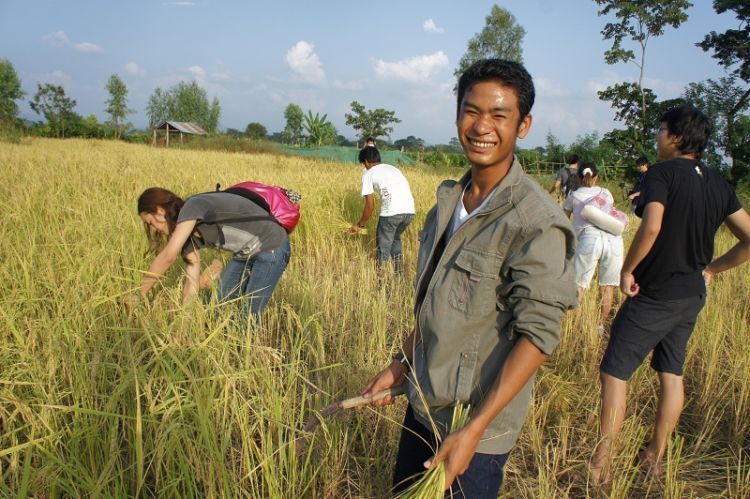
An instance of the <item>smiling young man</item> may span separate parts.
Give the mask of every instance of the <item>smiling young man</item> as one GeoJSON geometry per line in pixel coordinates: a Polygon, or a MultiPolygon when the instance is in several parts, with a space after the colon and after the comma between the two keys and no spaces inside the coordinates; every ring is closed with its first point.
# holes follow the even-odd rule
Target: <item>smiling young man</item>
{"type": "Polygon", "coordinates": [[[639,459],[653,475],[659,475],[668,438],[678,422],[683,407],[684,393],[682,376],[687,344],[700,311],[705,303],[706,284],[713,275],[745,262],[750,256],[750,216],[741,206],[733,190],[718,172],[704,166],[700,158],[709,138],[711,126],[705,114],[689,104],[669,109],[661,116],[657,139],[658,162],[646,173],[636,210],[642,221],[622,266],[620,289],[628,296],[613,322],[609,342],[600,367],[601,391],[601,437],[591,462],[592,480],[596,483],[608,482],[611,477],[609,466],[611,444],[618,435],[624,420],[626,405],[627,381],[652,350],[651,366],[658,374],[660,385],[655,422],[650,442],[638,454],[639,459]],[[715,234],[723,222],[740,241],[725,254],[712,261],[715,234]]]}
{"type": "MultiPolygon", "coordinates": [[[[557,203],[533,180],[525,174],[513,153],[518,138],[524,138],[531,127],[534,89],[530,75],[519,63],[490,58],[475,63],[459,78],[457,108],[457,134],[472,168],[459,181],[445,180],[438,188],[436,205],[428,212],[420,237],[415,308],[416,326],[394,361],[369,382],[363,393],[366,397],[409,380],[406,389],[409,401],[394,474],[394,490],[403,490],[428,466],[446,462],[446,488],[450,487],[455,497],[496,498],[502,481],[503,468],[527,413],[535,373],[560,340],[560,318],[577,300],[571,261],[574,250],[574,232],[557,203]],[[446,437],[455,404],[471,405],[471,417],[464,428],[446,437]],[[438,446],[436,434],[443,440],[438,446]]],[[[375,405],[392,403],[389,396],[375,405]]]]}

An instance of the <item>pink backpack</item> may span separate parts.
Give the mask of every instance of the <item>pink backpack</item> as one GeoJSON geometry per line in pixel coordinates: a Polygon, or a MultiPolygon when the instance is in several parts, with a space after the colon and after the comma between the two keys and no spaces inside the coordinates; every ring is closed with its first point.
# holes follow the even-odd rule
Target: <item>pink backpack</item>
{"type": "Polygon", "coordinates": [[[233,185],[224,191],[242,196],[252,201],[260,206],[270,214],[288,233],[292,232],[298,223],[301,214],[300,211],[299,199],[302,197],[294,191],[285,189],[277,186],[271,186],[255,182],[248,181],[233,185]]]}

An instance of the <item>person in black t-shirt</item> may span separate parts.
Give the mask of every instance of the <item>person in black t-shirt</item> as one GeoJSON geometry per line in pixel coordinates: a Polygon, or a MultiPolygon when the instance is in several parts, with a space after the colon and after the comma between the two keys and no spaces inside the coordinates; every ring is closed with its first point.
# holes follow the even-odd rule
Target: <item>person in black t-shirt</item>
{"type": "Polygon", "coordinates": [[[611,443],[619,433],[625,414],[627,381],[649,353],[653,351],[651,366],[658,374],[661,387],[654,430],[648,445],[638,453],[639,460],[653,475],[661,474],[661,462],[669,435],[675,428],[683,407],[684,394],[682,374],[687,343],[705,299],[706,285],[713,275],[743,263],[750,258],[750,216],[741,206],[733,190],[716,171],[705,167],[699,160],[710,134],[710,123],[702,112],[688,104],[668,110],[661,118],[657,139],[657,151],[660,161],[648,169],[635,214],[643,218],[622,266],[620,288],[628,296],[613,322],[610,339],[600,367],[602,405],[600,438],[591,461],[591,473],[594,484],[611,479],[608,462],[611,443]],[[740,241],[725,254],[712,261],[715,233],[723,222],[740,241]]]}
{"type": "Polygon", "coordinates": [[[636,168],[638,169],[639,175],[633,186],[628,192],[627,198],[631,203],[634,212],[639,202],[639,199],[645,178],[647,172],[649,168],[649,162],[647,157],[641,156],[636,161],[636,168]]]}

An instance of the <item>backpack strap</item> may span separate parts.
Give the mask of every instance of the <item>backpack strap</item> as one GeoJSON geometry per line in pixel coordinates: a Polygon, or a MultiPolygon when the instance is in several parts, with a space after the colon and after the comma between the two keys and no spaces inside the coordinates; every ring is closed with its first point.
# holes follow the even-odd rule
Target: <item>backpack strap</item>
{"type": "Polygon", "coordinates": [[[270,220],[279,223],[271,214],[267,204],[258,194],[242,189],[234,189],[230,188],[223,191],[220,190],[221,185],[217,182],[216,187],[216,191],[211,191],[212,194],[217,192],[234,194],[245,198],[257,205],[266,211],[268,215],[259,215],[243,217],[229,218],[223,218],[202,222],[200,223],[213,224],[221,224],[270,220]],[[253,197],[257,196],[258,200],[253,197]]]}

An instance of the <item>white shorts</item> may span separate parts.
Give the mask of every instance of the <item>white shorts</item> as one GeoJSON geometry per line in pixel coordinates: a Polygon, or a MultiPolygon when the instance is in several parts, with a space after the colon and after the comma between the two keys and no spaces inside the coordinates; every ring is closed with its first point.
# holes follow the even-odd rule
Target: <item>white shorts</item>
{"type": "Polygon", "coordinates": [[[596,270],[597,263],[599,263],[599,286],[619,286],[620,280],[620,273],[623,262],[623,237],[613,235],[593,227],[587,227],[579,234],[578,243],[574,258],[574,267],[576,275],[576,283],[579,288],[587,289],[596,270]]]}

